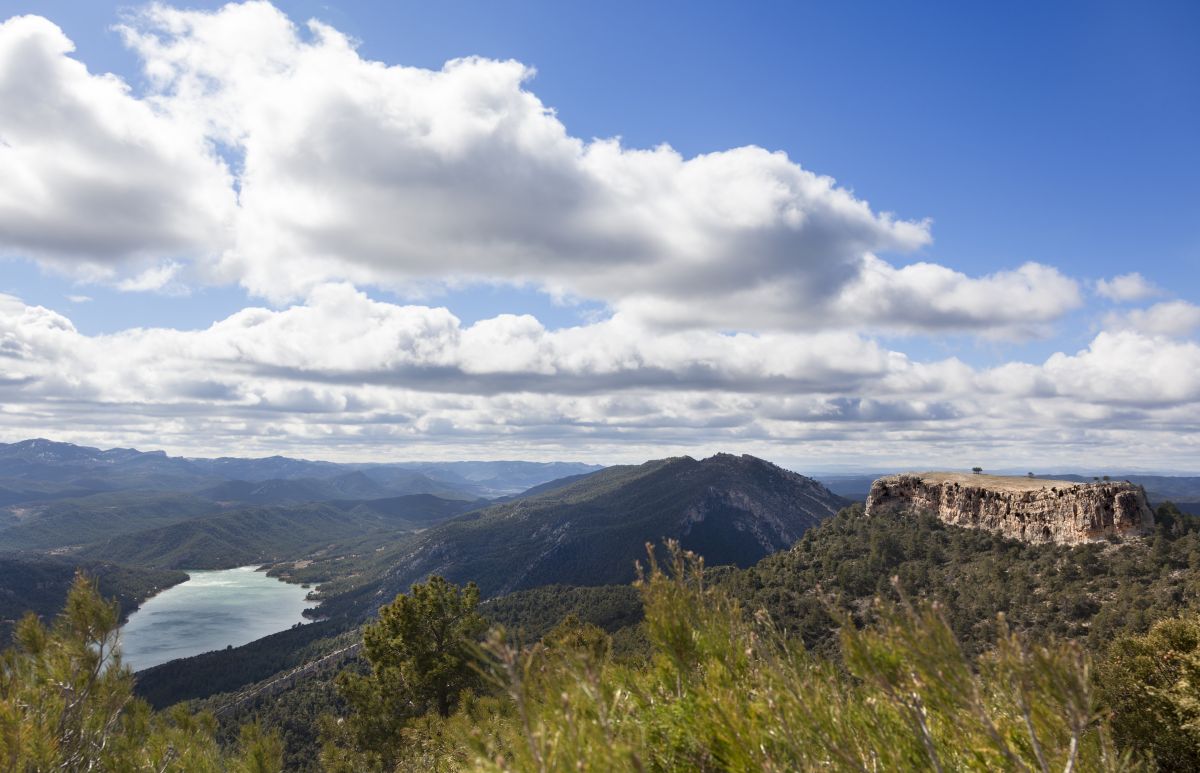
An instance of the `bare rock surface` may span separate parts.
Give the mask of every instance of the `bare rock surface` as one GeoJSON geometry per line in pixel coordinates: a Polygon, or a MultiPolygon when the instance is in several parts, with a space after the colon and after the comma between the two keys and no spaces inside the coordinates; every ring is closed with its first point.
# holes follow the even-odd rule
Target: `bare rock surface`
{"type": "Polygon", "coordinates": [[[887,512],[932,512],[943,522],[958,526],[985,529],[1008,537],[1035,543],[1079,544],[1115,536],[1143,534],[1153,530],[1154,518],[1142,487],[1128,482],[1083,483],[1033,478],[940,472],[898,474],[878,479],[872,486],[866,505],[868,515],[887,512]]]}

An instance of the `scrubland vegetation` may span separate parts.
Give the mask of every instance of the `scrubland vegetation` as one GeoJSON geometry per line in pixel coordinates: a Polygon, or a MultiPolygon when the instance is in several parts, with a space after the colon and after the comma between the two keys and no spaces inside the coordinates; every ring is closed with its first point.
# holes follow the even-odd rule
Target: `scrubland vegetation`
{"type": "Polygon", "coordinates": [[[166,665],[143,676],[166,708],[183,681],[227,681],[232,692],[155,711],[134,694],[135,682],[113,649],[118,612],[89,580],[77,579],[58,621],[47,627],[31,616],[21,622],[4,657],[0,697],[0,750],[5,769],[234,770],[1031,770],[1190,770],[1200,767],[1200,594],[1200,531],[1197,521],[1164,504],[1155,536],[1078,546],[1030,545],[920,517],[868,516],[853,506],[807,532],[796,545],[746,568],[713,567],[674,543],[648,551],[634,585],[540,587],[481,601],[479,589],[433,577],[384,605],[363,628],[346,627],[355,606],[345,598],[341,620],[286,631],[255,643],[261,655],[233,660],[224,652],[166,665]],[[357,643],[363,649],[260,696],[244,685],[357,643]]]}

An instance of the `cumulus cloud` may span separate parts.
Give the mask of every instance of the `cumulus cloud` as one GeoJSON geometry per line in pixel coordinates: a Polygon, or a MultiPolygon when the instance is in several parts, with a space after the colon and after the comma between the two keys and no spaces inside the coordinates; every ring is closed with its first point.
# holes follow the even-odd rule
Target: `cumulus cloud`
{"type": "Polygon", "coordinates": [[[862,274],[841,293],[838,305],[847,314],[881,327],[922,330],[954,329],[967,331],[976,330],[1002,335],[1014,334],[1024,336],[1036,334],[1042,326],[1082,303],[1078,283],[1053,268],[1035,263],[1027,263],[1012,271],[1002,271],[975,279],[939,265],[919,263],[896,269],[883,261],[870,258],[862,274]]]}
{"type": "Polygon", "coordinates": [[[201,451],[285,451],[293,447],[332,456],[337,448],[394,444],[411,457],[445,445],[445,454],[495,456],[508,446],[520,454],[610,459],[730,446],[775,457],[819,448],[840,456],[854,449],[902,449],[1025,448],[1035,439],[1042,454],[1086,447],[1142,454],[1141,463],[1179,453],[1200,407],[1200,346],[1129,331],[1103,332],[1079,353],[1054,355],[1043,362],[977,370],[956,359],[920,363],[851,332],[735,334],[689,330],[651,333],[623,316],[574,328],[549,331],[533,317],[504,315],[465,325],[446,309],[379,302],[346,285],[322,285],[302,304],[283,309],[245,309],[203,330],[140,329],[99,336],[83,335],[61,314],[0,295],[0,431],[16,438],[51,420],[80,440],[152,438],[151,442],[201,451]],[[1161,448],[1146,451],[1155,437],[1161,448]]]}
{"type": "Polygon", "coordinates": [[[742,392],[843,389],[887,372],[900,357],[853,333],[751,335],[690,331],[653,335],[621,317],[590,325],[551,331],[530,315],[502,315],[465,326],[446,309],[378,302],[344,284],[316,287],[306,303],[281,310],[246,308],[202,331],[139,329],[93,338],[80,335],[65,317],[40,307],[23,306],[8,315],[7,335],[31,353],[26,359],[48,365],[50,358],[31,354],[47,350],[48,334],[56,335],[55,355],[69,350],[89,363],[79,384],[94,383],[94,394],[119,393],[129,400],[144,392],[162,395],[157,369],[210,383],[219,375],[234,391],[244,379],[319,384],[373,384],[419,391],[494,394],[500,392],[541,391],[582,394],[647,387],[690,390],[727,389],[742,392]]]}
{"type": "Polygon", "coordinates": [[[20,180],[0,201],[0,240],[8,250],[84,261],[94,279],[132,255],[144,259],[123,287],[151,286],[167,261],[194,260],[189,274],[208,282],[235,282],[276,303],[292,302],[329,280],[402,289],[430,283],[483,281],[531,284],[554,295],[599,300],[613,312],[661,326],[753,330],[883,327],[899,331],[957,329],[1018,334],[1059,316],[1079,301],[1074,281],[1035,263],[979,279],[928,263],[897,267],[881,257],[914,251],[930,243],[929,223],[874,211],[867,202],[780,153],[751,146],[686,157],[665,144],[649,149],[626,148],[616,139],[579,140],[528,87],[534,71],[519,62],[464,57],[433,71],[366,60],[344,34],[315,20],[301,28],[267,2],[248,2],[210,11],[181,10],[158,4],[133,12],[120,28],[126,43],[142,60],[150,91],[138,98],[116,77],[92,75],[69,55],[72,45],[52,23],[30,16],[8,21],[0,38],[1,97],[37,108],[0,117],[5,169],[20,180]],[[216,146],[238,160],[232,173],[214,153],[216,146]]]}
{"type": "Polygon", "coordinates": [[[472,58],[450,61],[439,71],[382,64],[361,59],[349,40],[330,27],[310,21],[307,41],[284,15],[267,4],[247,4],[208,14],[154,6],[124,30],[176,114],[206,117],[216,135],[245,149],[239,239],[221,267],[259,294],[280,300],[298,296],[320,282],[336,278],[376,284],[441,278],[449,271],[461,277],[537,283],[555,292],[601,299],[617,306],[639,298],[730,315],[747,313],[741,296],[753,296],[761,313],[791,319],[822,301],[857,274],[867,250],[910,250],[929,241],[926,226],[879,214],[825,177],[806,171],[782,154],[749,147],[686,159],[668,146],[633,151],[612,140],[585,142],[570,136],[553,112],[524,87],[533,71],[518,62],[472,58]]]}
{"type": "Polygon", "coordinates": [[[1010,364],[983,374],[980,384],[996,392],[1071,401],[1078,406],[1093,406],[1106,416],[1108,406],[1181,406],[1200,402],[1200,346],[1193,342],[1164,340],[1133,331],[1102,332],[1096,336],[1087,348],[1072,355],[1056,352],[1040,366],[1010,364]]]}
{"type": "Polygon", "coordinates": [[[1181,300],[1176,300],[1156,304],[1145,309],[1135,309],[1122,313],[1109,314],[1106,320],[1106,326],[1115,329],[1129,329],[1152,335],[1180,337],[1185,336],[1200,328],[1200,306],[1181,300]]]}
{"type": "Polygon", "coordinates": [[[1144,300],[1161,294],[1162,290],[1150,282],[1138,272],[1133,272],[1106,279],[1096,280],[1094,288],[1096,293],[1100,296],[1116,302],[1126,302],[1144,300]]]}
{"type": "Polygon", "coordinates": [[[185,256],[216,255],[230,233],[235,201],[231,177],[196,127],[171,118],[131,95],[128,86],[115,76],[90,74],[84,65],[69,56],[74,46],[56,25],[38,16],[21,16],[0,23],[0,105],[0,175],[0,254],[30,255],[60,266],[73,266],[89,277],[106,276],[122,261],[166,254],[185,256]]]}

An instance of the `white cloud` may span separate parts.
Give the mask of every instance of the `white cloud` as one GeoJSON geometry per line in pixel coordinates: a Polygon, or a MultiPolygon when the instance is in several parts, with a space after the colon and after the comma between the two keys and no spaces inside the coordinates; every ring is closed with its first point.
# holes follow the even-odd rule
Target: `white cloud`
{"type": "Polygon", "coordinates": [[[72,294],[66,296],[66,299],[72,303],[79,304],[92,302],[93,298],[89,296],[80,294],[72,294]]]}
{"type": "Polygon", "coordinates": [[[136,275],[117,282],[116,288],[123,292],[152,292],[170,295],[183,295],[188,293],[187,287],[179,282],[178,277],[184,266],[176,262],[170,261],[156,266],[152,266],[136,275]]]}
{"type": "MultiPolygon", "coordinates": [[[[1036,263],[977,279],[926,262],[897,268],[878,256],[914,251],[930,242],[929,224],[873,211],[867,202],[779,153],[750,146],[685,158],[667,145],[642,150],[623,147],[617,139],[578,140],[527,87],[532,70],[518,62],[464,57],[433,71],[365,60],[341,32],[313,20],[302,30],[268,3],[250,2],[206,13],[153,5],[130,16],[120,31],[143,62],[152,91],[138,101],[113,77],[97,78],[65,55],[70,45],[49,22],[21,22],[42,28],[41,58],[50,63],[50,89],[79,81],[70,109],[87,114],[139,115],[147,126],[144,197],[162,208],[162,214],[143,218],[137,201],[110,200],[126,218],[161,223],[159,235],[113,227],[128,238],[109,254],[186,249],[208,256],[221,244],[220,259],[199,258],[190,275],[214,282],[238,282],[275,303],[296,300],[329,280],[402,289],[432,283],[482,281],[532,284],[558,296],[600,300],[616,313],[660,326],[750,330],[885,329],[901,332],[947,330],[1026,336],[1079,303],[1075,281],[1036,263]],[[205,185],[225,173],[204,143],[219,143],[241,157],[233,235],[226,240],[227,198],[205,185]],[[195,188],[201,215],[178,229],[181,197],[195,188]],[[178,181],[169,197],[152,195],[164,169],[178,181]]],[[[123,151],[126,136],[95,120],[79,132],[123,151]]],[[[35,176],[53,181],[46,194],[68,200],[81,188],[78,180],[55,181],[40,171],[35,176]]],[[[62,142],[87,145],[63,127],[62,142]]],[[[88,164],[107,157],[85,147],[88,164]]],[[[48,121],[67,128],[68,118],[55,113],[48,121]]],[[[16,47],[12,59],[28,69],[16,47]]]]}
{"type": "Polygon", "coordinates": [[[852,333],[722,334],[704,331],[650,331],[624,316],[565,330],[549,331],[532,317],[504,315],[466,326],[445,309],[377,302],[343,284],[317,287],[304,304],[280,310],[245,309],[203,330],[138,329],[102,336],[84,336],[62,315],[0,295],[0,433],[9,437],[48,433],[90,442],[165,445],[193,453],[290,451],[327,457],[391,444],[407,455],[552,456],[609,460],[729,447],[783,459],[798,453],[885,455],[941,454],[950,462],[966,453],[1015,453],[1019,462],[1082,452],[1117,460],[1127,454],[1139,465],[1177,461],[1200,426],[1200,345],[1127,331],[1099,333],[1084,351],[1053,355],[1040,365],[1016,363],[979,371],[955,359],[921,363],[852,333]]]}
{"type": "Polygon", "coordinates": [[[1072,355],[1056,352],[1042,366],[1011,364],[984,372],[980,377],[980,386],[992,392],[1056,401],[1059,411],[1069,404],[1102,409],[1106,406],[1164,407],[1189,405],[1200,401],[1200,346],[1193,342],[1172,341],[1128,330],[1119,332],[1101,331],[1087,348],[1072,355]]]}
{"type": "Polygon", "coordinates": [[[1200,328],[1200,307],[1183,300],[1176,300],[1156,304],[1144,309],[1135,309],[1122,313],[1114,313],[1107,316],[1106,326],[1113,329],[1129,329],[1152,335],[1158,335],[1179,337],[1186,336],[1200,328]]]}
{"type": "Polygon", "coordinates": [[[882,327],[921,330],[953,329],[967,331],[976,330],[1001,335],[1029,336],[1037,333],[1046,323],[1054,321],[1066,311],[1078,307],[1082,301],[1077,283],[1052,267],[1029,262],[1012,271],[1002,271],[979,278],[973,278],[939,265],[919,263],[897,269],[880,260],[870,259],[865,270],[842,294],[838,304],[845,314],[882,327]]]}
{"type": "Polygon", "coordinates": [[[1133,272],[1106,279],[1096,280],[1094,288],[1096,293],[1103,297],[1116,302],[1126,302],[1143,300],[1162,294],[1162,290],[1147,280],[1139,272],[1133,272]]]}
{"type": "MultiPolygon", "coordinates": [[[[245,309],[199,333],[160,329],[126,331],[103,339],[113,363],[130,355],[164,362],[164,367],[184,374],[198,362],[207,379],[224,372],[232,386],[241,378],[258,377],[321,383],[370,383],[433,392],[491,393],[536,390],[574,394],[638,388],[763,390],[840,388],[886,373],[897,356],[852,333],[729,335],[700,330],[653,334],[621,316],[592,325],[549,331],[532,316],[501,315],[466,327],[446,309],[375,302],[347,285],[324,285],[314,289],[306,303],[277,311],[258,308],[245,309]]],[[[135,395],[139,387],[134,378],[125,386],[135,395]]],[[[121,370],[139,370],[139,363],[126,362],[121,370]]]]}
{"type": "Polygon", "coordinates": [[[206,139],[196,128],[170,118],[130,94],[127,86],[114,75],[91,75],[83,65],[69,56],[74,47],[57,26],[38,16],[21,16],[0,23],[0,106],[0,195],[0,255],[30,255],[61,267],[71,266],[89,278],[111,274],[119,261],[169,254],[184,256],[214,254],[228,237],[235,203],[231,179],[224,167],[209,151],[206,139]]]}
{"type": "Polygon", "coordinates": [[[1087,349],[1073,356],[1057,354],[1047,360],[1044,369],[1057,386],[1061,394],[1087,402],[1146,405],[1177,405],[1200,401],[1200,346],[1192,342],[1170,342],[1129,331],[1114,333],[1100,332],[1087,349]]]}
{"type": "Polygon", "coordinates": [[[879,215],[827,178],[808,172],[778,153],[750,147],[686,159],[667,146],[632,151],[609,139],[587,143],[570,136],[561,122],[524,85],[533,72],[518,62],[472,58],[450,61],[440,72],[364,61],[339,32],[310,22],[308,42],[283,14],[264,4],[228,6],[216,15],[155,7],[125,32],[171,99],[164,101],[175,113],[207,117],[217,134],[245,149],[239,240],[221,267],[257,293],[276,300],[301,296],[316,284],[333,279],[392,285],[454,276],[537,283],[554,291],[608,301],[619,309],[626,300],[647,296],[730,318],[741,294],[756,297],[761,314],[789,318],[806,311],[857,273],[866,250],[909,250],[929,240],[925,226],[879,215]]]}

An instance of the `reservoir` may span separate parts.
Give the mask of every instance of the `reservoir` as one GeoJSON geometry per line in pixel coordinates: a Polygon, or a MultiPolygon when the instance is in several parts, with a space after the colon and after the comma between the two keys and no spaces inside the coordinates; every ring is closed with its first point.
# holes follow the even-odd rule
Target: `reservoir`
{"type": "Polygon", "coordinates": [[[306,600],[307,590],[298,585],[284,583],[250,566],[225,570],[186,570],[190,579],[166,590],[144,602],[121,629],[120,634],[123,662],[136,671],[176,659],[230,646],[238,646],[306,621],[301,612],[315,604],[306,600]]]}

